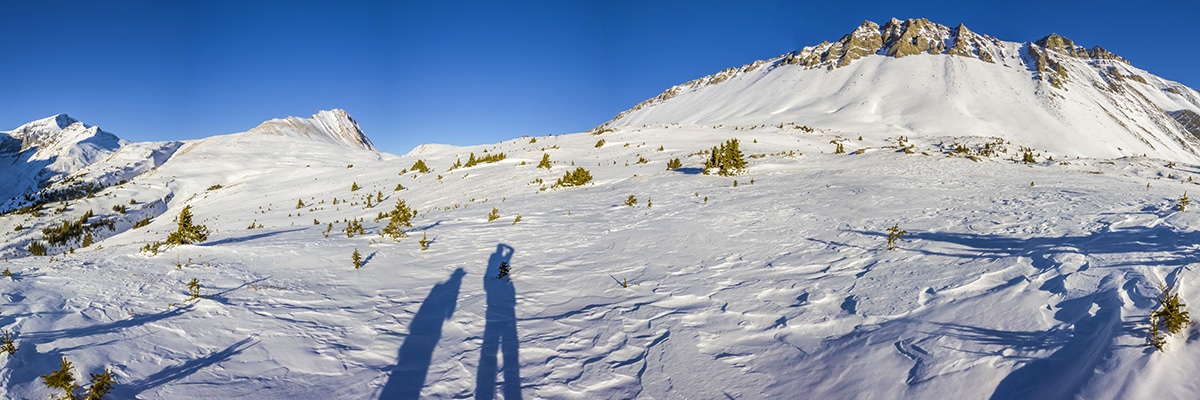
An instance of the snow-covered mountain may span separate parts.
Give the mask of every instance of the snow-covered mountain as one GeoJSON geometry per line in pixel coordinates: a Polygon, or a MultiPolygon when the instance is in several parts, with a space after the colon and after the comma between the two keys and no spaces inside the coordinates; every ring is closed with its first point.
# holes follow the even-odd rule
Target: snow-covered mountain
{"type": "Polygon", "coordinates": [[[374,145],[348,113],[340,109],[320,111],[307,119],[292,117],[269,120],[250,130],[249,133],[300,137],[368,150],[377,151],[374,145]]]}
{"type": "Polygon", "coordinates": [[[116,152],[127,143],[116,136],[97,127],[87,125],[64,114],[60,114],[25,124],[4,134],[0,134],[0,162],[3,172],[0,176],[0,211],[5,210],[3,206],[13,204],[11,199],[23,197],[64,178],[72,173],[107,157],[116,152]]]}
{"type": "MultiPolygon", "coordinates": [[[[270,121],[246,132],[175,142],[127,143],[60,173],[24,207],[0,214],[0,328],[11,335],[17,350],[0,356],[0,398],[45,398],[55,394],[40,381],[67,357],[80,384],[107,369],[117,377],[111,398],[622,399],[680,398],[1085,399],[1195,397],[1189,378],[1200,365],[1197,324],[1166,338],[1163,352],[1145,346],[1159,285],[1172,285],[1185,305],[1199,304],[1200,215],[1188,205],[1200,182],[1192,139],[1172,137],[1200,124],[1191,89],[1155,77],[1102,50],[1075,48],[1059,37],[1021,45],[917,20],[861,27],[847,38],[682,85],[591,132],[518,138],[476,146],[423,145],[402,156],[380,153],[342,110],[270,121]],[[737,138],[748,169],[732,176],[702,174],[711,149],[737,138]],[[179,227],[185,208],[209,233],[201,243],[156,246],[179,227]],[[403,237],[389,237],[385,228],[401,215],[412,217],[403,237]],[[592,180],[580,186],[555,185],[581,168],[592,180]],[[1070,130],[1104,127],[1119,119],[1129,130],[1070,130]],[[1072,119],[1105,110],[1096,123],[1072,119]]],[[[0,148],[31,160],[43,145],[59,157],[89,140],[57,140],[78,123],[55,116],[0,142],[0,148]]]]}
{"type": "Polygon", "coordinates": [[[966,136],[999,137],[1062,156],[1117,157],[1131,155],[1147,155],[1192,162],[1200,160],[1200,131],[1196,123],[1200,110],[1200,95],[1195,90],[1132,66],[1130,62],[1097,46],[1088,50],[1055,33],[1034,42],[1010,42],[976,33],[961,25],[952,28],[922,19],[892,20],[881,26],[868,21],[840,39],[724,71],[679,85],[622,113],[598,129],[626,128],[668,123],[746,126],[788,124],[872,136],[966,136]]]}

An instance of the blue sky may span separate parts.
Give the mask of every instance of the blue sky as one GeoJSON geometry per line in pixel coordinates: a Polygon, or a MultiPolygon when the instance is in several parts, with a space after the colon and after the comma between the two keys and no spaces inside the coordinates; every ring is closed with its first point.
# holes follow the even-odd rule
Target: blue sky
{"type": "Polygon", "coordinates": [[[841,2],[766,1],[524,1],[510,2],[114,1],[3,1],[0,9],[0,130],[63,112],[134,141],[188,139],[244,131],[267,119],[293,115],[306,117],[321,109],[346,108],[381,150],[401,155],[420,143],[481,144],[522,136],[585,131],[671,86],[725,69],[839,38],[867,19],[882,23],[891,18],[926,18],[945,25],[965,24],[972,30],[1010,41],[1033,41],[1054,31],[1088,47],[1100,45],[1129,59],[1136,66],[1195,88],[1200,87],[1200,53],[1191,49],[1195,34],[1189,19],[1200,14],[1200,6],[1189,2],[1130,3],[1017,1],[1013,2],[857,1],[850,7],[841,2]]]}

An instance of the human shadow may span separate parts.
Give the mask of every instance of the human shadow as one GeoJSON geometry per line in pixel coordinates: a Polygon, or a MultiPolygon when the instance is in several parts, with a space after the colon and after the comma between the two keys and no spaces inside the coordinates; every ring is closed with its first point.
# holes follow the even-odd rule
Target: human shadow
{"type": "Polygon", "coordinates": [[[453,272],[448,280],[433,287],[409,325],[409,333],[399,350],[397,364],[383,388],[380,399],[418,399],[431,363],[432,354],[440,338],[444,321],[450,319],[455,309],[463,277],[466,273],[461,267],[453,272]]]}
{"type": "Polygon", "coordinates": [[[505,377],[500,384],[506,400],[521,399],[521,383],[519,369],[519,345],[515,312],[515,289],[509,277],[500,278],[501,265],[509,266],[514,251],[512,247],[501,243],[489,259],[487,270],[482,278],[487,297],[486,322],[480,360],[478,365],[475,398],[481,400],[490,400],[495,397],[497,386],[497,376],[501,371],[505,377]],[[497,353],[503,351],[503,359],[502,372],[497,365],[497,353]]]}

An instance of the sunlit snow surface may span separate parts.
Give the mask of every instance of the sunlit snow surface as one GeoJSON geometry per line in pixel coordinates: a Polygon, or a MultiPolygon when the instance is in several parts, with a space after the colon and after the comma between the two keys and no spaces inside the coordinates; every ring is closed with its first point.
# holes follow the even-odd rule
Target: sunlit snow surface
{"type": "Polygon", "coordinates": [[[1189,179],[1200,176],[1196,166],[1151,158],[1077,159],[1015,141],[1004,146],[1009,152],[976,160],[944,154],[956,142],[978,150],[989,137],[912,137],[915,154],[901,152],[892,133],[846,132],[725,124],[630,127],[613,132],[516,139],[481,147],[426,146],[410,155],[395,156],[287,136],[240,134],[183,143],[168,161],[92,198],[72,201],[62,214],[12,215],[0,218],[10,279],[0,278],[0,327],[13,331],[19,351],[0,360],[0,398],[45,398],[52,394],[39,380],[67,356],[80,379],[109,367],[118,378],[113,398],[610,398],[1182,398],[1194,394],[1186,378],[1200,360],[1192,329],[1169,340],[1164,353],[1142,347],[1158,282],[1179,285],[1184,304],[1194,304],[1197,210],[1175,211],[1175,198],[1200,191],[1189,179]],[[88,210],[121,221],[91,247],[49,257],[28,257],[22,248],[49,223],[76,218],[88,210]],[[138,251],[145,243],[165,239],[182,207],[190,205],[197,222],[214,230],[206,243],[173,247],[155,256],[138,251]],[[706,156],[697,152],[738,137],[751,169],[737,178],[698,174],[706,156]],[[400,198],[420,212],[399,242],[381,237],[377,213],[390,211],[400,198]],[[587,187],[540,190],[579,165],[596,177],[587,187]],[[504,152],[505,161],[447,172],[455,159],[504,152]],[[886,229],[894,224],[907,231],[894,251],[886,250],[886,229]],[[350,218],[361,218],[368,234],[349,238],[341,232],[350,218]],[[1021,144],[1039,150],[1038,164],[1015,163],[1021,144]],[[199,279],[204,299],[186,302],[190,279],[199,279]],[[435,171],[399,174],[420,158],[435,171]],[[511,266],[511,282],[495,279],[500,262],[511,266]],[[135,219],[157,216],[147,228],[129,229],[135,219]],[[359,271],[350,262],[355,248],[367,259],[359,271]],[[545,152],[555,164],[550,171],[535,167],[545,152]],[[678,156],[685,168],[668,172],[665,162],[678,156]],[[382,192],[384,200],[366,209],[365,198],[382,192]],[[848,154],[831,154],[840,137],[848,154]],[[639,200],[635,208],[622,204],[631,193],[639,200]],[[426,234],[431,243],[425,252],[417,242],[426,234]],[[118,204],[129,205],[125,216],[111,210],[118,204]],[[494,206],[502,217],[486,220],[494,206]]]}

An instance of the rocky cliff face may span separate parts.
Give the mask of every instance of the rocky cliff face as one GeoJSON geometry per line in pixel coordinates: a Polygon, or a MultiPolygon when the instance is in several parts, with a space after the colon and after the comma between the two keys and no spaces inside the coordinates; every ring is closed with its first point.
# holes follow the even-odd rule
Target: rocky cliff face
{"type": "Polygon", "coordinates": [[[892,19],[882,27],[872,21],[866,21],[853,32],[832,43],[827,42],[814,46],[805,47],[800,51],[785,56],[783,64],[798,64],[812,68],[825,67],[830,69],[845,66],[857,59],[876,54],[899,58],[919,54],[946,54],[979,59],[990,63],[995,61],[1003,51],[998,40],[989,36],[974,33],[963,25],[953,28],[931,22],[926,19],[912,19],[904,21],[892,19]]]}

